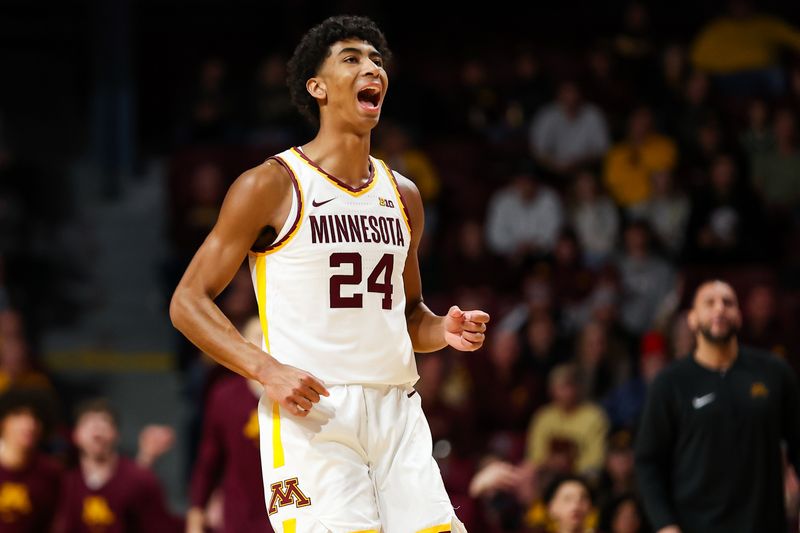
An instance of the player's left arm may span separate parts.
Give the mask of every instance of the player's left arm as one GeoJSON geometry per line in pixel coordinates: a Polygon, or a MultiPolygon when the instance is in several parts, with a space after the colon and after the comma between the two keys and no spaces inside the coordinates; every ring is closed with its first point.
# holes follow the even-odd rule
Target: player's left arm
{"type": "Polygon", "coordinates": [[[395,173],[402,199],[407,209],[411,231],[411,240],[403,274],[406,302],[407,327],[415,352],[422,353],[437,351],[448,345],[460,351],[473,351],[479,349],[483,344],[489,316],[486,312],[479,310],[462,311],[458,306],[452,306],[446,316],[439,316],[432,312],[423,301],[417,251],[424,229],[424,210],[419,190],[413,182],[399,174],[395,173]]]}

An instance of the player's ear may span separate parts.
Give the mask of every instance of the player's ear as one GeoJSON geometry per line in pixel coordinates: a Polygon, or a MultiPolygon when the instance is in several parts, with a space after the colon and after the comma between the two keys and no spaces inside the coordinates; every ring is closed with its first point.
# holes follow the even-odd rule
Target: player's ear
{"type": "Polygon", "coordinates": [[[693,333],[697,331],[697,318],[696,313],[694,309],[690,310],[687,316],[687,322],[690,329],[693,333]]]}
{"type": "Polygon", "coordinates": [[[319,78],[315,77],[309,79],[306,84],[307,90],[311,96],[318,100],[324,100],[327,95],[327,89],[324,81],[319,78]]]}

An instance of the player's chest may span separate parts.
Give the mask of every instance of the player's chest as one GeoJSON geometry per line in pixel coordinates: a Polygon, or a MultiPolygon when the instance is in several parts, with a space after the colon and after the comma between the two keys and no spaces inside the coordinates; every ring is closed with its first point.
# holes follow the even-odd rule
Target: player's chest
{"type": "Polygon", "coordinates": [[[333,252],[392,253],[405,255],[410,243],[410,228],[405,210],[394,191],[382,183],[363,194],[355,196],[330,185],[322,180],[311,184],[305,196],[300,230],[297,236],[297,246],[309,257],[327,257],[333,252]]]}

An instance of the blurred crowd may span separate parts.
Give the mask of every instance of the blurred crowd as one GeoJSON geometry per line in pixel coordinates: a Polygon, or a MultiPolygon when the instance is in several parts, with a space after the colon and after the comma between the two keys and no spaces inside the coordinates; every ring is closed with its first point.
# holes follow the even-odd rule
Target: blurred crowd
{"type": "MultiPolygon", "coordinates": [[[[470,531],[486,533],[559,531],[650,532],[637,495],[632,448],[648,385],[671,360],[689,355],[695,342],[684,313],[695,286],[708,277],[727,279],[738,291],[744,316],[741,342],[772,351],[800,371],[800,338],[793,322],[800,309],[800,31],[785,20],[759,12],[749,2],[736,0],[695,34],[657,38],[647,5],[631,2],[615,28],[582,49],[565,52],[526,43],[500,55],[478,54],[448,67],[457,80],[399,64],[389,66],[390,86],[385,112],[373,138],[373,154],[417,183],[425,205],[426,233],[419,249],[425,299],[440,314],[451,304],[488,310],[494,318],[485,349],[471,355],[446,351],[418,356],[419,390],[433,435],[434,451],[453,502],[470,531]]],[[[178,93],[173,124],[167,132],[170,254],[162,272],[167,295],[214,223],[229,183],[247,168],[288,147],[306,142],[313,133],[292,108],[285,83],[287,58],[273,53],[254,69],[249,85],[230,80],[228,59],[218,54],[203,62],[191,87],[178,93]]],[[[222,510],[226,495],[257,486],[253,507],[264,504],[258,483],[223,458],[257,455],[252,413],[257,395],[244,380],[232,377],[176,334],[176,352],[193,414],[187,480],[191,478],[189,527],[236,531],[231,522],[252,511],[222,510]],[[235,416],[221,408],[234,398],[244,406],[235,416]]],[[[57,393],[31,359],[19,307],[26,302],[7,265],[36,255],[20,252],[24,238],[3,222],[0,232],[0,390],[17,384],[57,393]]],[[[241,332],[257,311],[249,272],[243,267],[217,302],[241,332]]],[[[0,220],[31,220],[11,198],[25,193],[26,180],[0,181],[0,220]]],[[[59,438],[49,440],[49,452],[65,457],[76,438],[63,428],[59,438]]],[[[797,514],[800,490],[796,477],[786,472],[787,510],[797,514]]],[[[114,424],[113,412],[97,408],[107,424],[114,424]]],[[[0,518],[5,519],[4,486],[0,484],[0,518]]],[[[0,150],[0,174],[11,168],[0,150]]],[[[0,434],[5,447],[7,418],[1,419],[0,434]]],[[[98,503],[96,521],[110,516],[98,503]]],[[[5,465],[0,448],[0,478],[5,465]]]]}
{"type": "Polygon", "coordinates": [[[144,427],[139,434],[137,449],[126,453],[119,449],[119,413],[104,397],[84,398],[75,404],[70,414],[68,400],[31,358],[26,338],[25,323],[19,312],[7,308],[0,311],[0,453],[0,531],[11,533],[53,533],[149,531],[161,533],[177,533],[183,530],[184,519],[170,511],[159,479],[150,469],[156,460],[171,448],[176,437],[173,428],[154,425],[144,427]]]}

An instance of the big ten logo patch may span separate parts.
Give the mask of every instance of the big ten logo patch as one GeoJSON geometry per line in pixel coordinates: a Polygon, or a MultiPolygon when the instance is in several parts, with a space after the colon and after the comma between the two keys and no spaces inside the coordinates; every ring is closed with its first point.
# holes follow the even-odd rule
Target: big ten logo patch
{"type": "Polygon", "coordinates": [[[258,444],[259,440],[259,424],[258,420],[257,409],[253,409],[248,420],[243,429],[243,435],[257,444],[258,444]]]}
{"type": "Polygon", "coordinates": [[[270,502],[268,508],[268,514],[271,515],[277,512],[279,507],[282,507],[294,505],[299,508],[311,505],[311,500],[300,490],[297,477],[276,483],[270,484],[271,494],[270,502]]]}
{"type": "Polygon", "coordinates": [[[751,397],[756,398],[763,397],[767,397],[769,392],[766,386],[761,382],[756,382],[751,385],[750,394],[751,392],[751,397]]]}
{"type": "Polygon", "coordinates": [[[107,527],[114,523],[115,519],[115,515],[109,506],[105,498],[101,496],[87,496],[84,500],[83,504],[82,517],[83,522],[90,528],[107,527]]]}
{"type": "Polygon", "coordinates": [[[394,204],[392,200],[386,199],[380,197],[378,198],[379,202],[379,205],[382,207],[395,208],[394,204]]]}
{"type": "Polygon", "coordinates": [[[10,482],[4,482],[0,488],[0,516],[3,522],[13,522],[19,515],[31,513],[32,508],[31,503],[27,487],[23,484],[10,482]]]}

